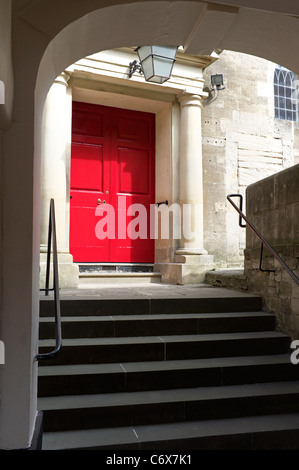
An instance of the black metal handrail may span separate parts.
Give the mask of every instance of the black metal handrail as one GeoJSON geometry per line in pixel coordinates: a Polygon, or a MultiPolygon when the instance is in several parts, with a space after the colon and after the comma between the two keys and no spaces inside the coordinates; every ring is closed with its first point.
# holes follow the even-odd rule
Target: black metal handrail
{"type": "Polygon", "coordinates": [[[298,285],[299,285],[299,279],[296,275],[290,268],[282,259],[269,243],[265,239],[251,222],[247,218],[242,211],[243,203],[243,196],[240,194],[231,194],[227,196],[228,200],[235,209],[239,214],[239,225],[244,228],[248,225],[262,242],[261,250],[260,269],[262,271],[267,271],[261,268],[263,249],[264,244],[272,254],[298,285]],[[233,197],[238,197],[240,200],[240,207],[237,206],[232,200],[233,197]],[[242,224],[242,219],[246,220],[246,225],[242,224]]]}
{"type": "Polygon", "coordinates": [[[54,291],[55,317],[55,328],[56,344],[55,349],[51,351],[46,353],[38,354],[35,357],[37,361],[41,360],[50,359],[56,356],[62,346],[61,325],[60,299],[59,294],[59,286],[58,263],[57,246],[56,229],[55,210],[55,206],[54,199],[50,199],[49,221],[48,240],[46,274],[45,289],[41,289],[39,290],[44,291],[46,296],[48,296],[50,291],[54,291]],[[51,245],[52,243],[52,252],[53,274],[53,288],[49,288],[50,277],[51,245]]]}

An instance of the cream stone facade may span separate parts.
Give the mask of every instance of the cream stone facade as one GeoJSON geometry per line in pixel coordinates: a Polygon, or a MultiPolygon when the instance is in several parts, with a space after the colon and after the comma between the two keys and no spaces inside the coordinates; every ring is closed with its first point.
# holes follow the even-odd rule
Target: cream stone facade
{"type": "Polygon", "coordinates": [[[273,84],[275,63],[245,54],[228,51],[217,51],[208,56],[186,56],[179,51],[170,80],[161,85],[147,83],[138,71],[129,79],[129,64],[138,57],[132,48],[100,52],[82,59],[69,67],[56,79],[49,92],[44,110],[43,129],[41,198],[42,202],[41,237],[41,286],[44,282],[48,218],[48,202],[52,196],[56,200],[59,250],[60,276],[62,287],[77,287],[79,283],[79,270],[69,251],[69,218],[72,100],[155,113],[156,120],[156,201],[168,201],[168,206],[161,206],[158,211],[159,235],[155,241],[155,257],[154,270],[162,274],[162,281],[181,284],[202,282],[207,272],[212,269],[242,267],[244,262],[245,232],[237,226],[235,213],[225,198],[231,192],[245,194],[246,186],[296,163],[296,144],[298,136],[298,123],[279,120],[274,117],[274,88],[273,84]],[[192,209],[191,227],[194,234],[192,239],[184,238],[183,209],[188,204],[192,209]],[[225,85],[223,90],[214,90],[211,86],[211,75],[223,74],[225,85]],[[169,237],[161,238],[161,219],[167,217],[169,237]],[[252,80],[258,74],[258,80],[252,80]],[[178,214],[177,207],[182,208],[178,214]]]}

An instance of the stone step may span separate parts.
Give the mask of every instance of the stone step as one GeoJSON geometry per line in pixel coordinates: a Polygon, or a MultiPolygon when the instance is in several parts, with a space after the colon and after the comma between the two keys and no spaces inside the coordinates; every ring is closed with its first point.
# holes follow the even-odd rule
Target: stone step
{"type": "Polygon", "coordinates": [[[78,266],[80,274],[87,273],[111,273],[115,272],[122,273],[149,273],[154,272],[154,265],[150,263],[140,263],[142,264],[134,263],[76,263],[78,266]]]}
{"type": "Polygon", "coordinates": [[[212,271],[207,272],[205,278],[205,282],[213,286],[218,287],[223,287],[233,289],[242,289],[246,290],[248,287],[248,282],[247,277],[244,273],[244,269],[229,268],[225,269],[212,271]]]}
{"type": "Polygon", "coordinates": [[[78,449],[87,450],[146,450],[183,451],[185,455],[194,450],[297,450],[299,439],[299,413],[272,415],[201,421],[171,423],[155,425],[125,426],[117,428],[108,428],[50,433],[44,433],[43,450],[50,450],[78,449]]]}
{"type": "MultiPolygon", "coordinates": [[[[229,448],[235,444],[239,448],[272,444],[271,437],[282,434],[281,443],[290,435],[290,429],[299,435],[299,420],[287,427],[287,413],[299,414],[299,384],[298,369],[290,362],[289,351],[291,339],[275,329],[275,316],[262,312],[261,297],[237,293],[223,293],[215,296],[212,287],[199,298],[141,296],[135,288],[136,298],[114,296],[111,291],[111,298],[62,298],[62,348],[55,360],[40,362],[38,382],[39,408],[44,412],[44,449],[99,449],[121,450],[172,449],[229,448]],[[285,417],[285,428],[281,429],[276,416],[285,417]],[[244,428],[240,433],[239,417],[242,417],[244,428]],[[272,420],[267,420],[266,412],[272,420]]],[[[41,301],[40,337],[39,352],[46,352],[54,347],[52,302],[48,298],[41,301]]]]}
{"type": "MultiPolygon", "coordinates": [[[[138,361],[156,361],[231,356],[241,356],[288,353],[290,343],[290,338],[282,333],[275,331],[264,331],[262,332],[185,335],[160,336],[111,338],[90,338],[68,339],[63,340],[63,346],[57,357],[46,362],[58,365],[67,364],[73,364],[127,362],[134,362],[138,356],[138,361]]],[[[51,340],[40,340],[39,352],[44,353],[54,348],[55,341],[51,340]]]]}
{"type": "Polygon", "coordinates": [[[95,288],[112,285],[121,285],[119,286],[141,284],[145,285],[153,283],[161,283],[162,275],[159,273],[154,272],[153,264],[147,264],[125,263],[121,264],[115,263],[78,263],[79,271],[79,287],[84,289],[89,288],[93,289],[95,288]]]}
{"type": "Polygon", "coordinates": [[[103,285],[128,284],[141,284],[160,283],[163,276],[159,273],[149,272],[104,272],[83,272],[79,274],[79,288],[91,288],[102,287],[103,285]]]}
{"type": "MultiPolygon", "coordinates": [[[[131,292],[127,294],[123,294],[121,298],[112,293],[110,298],[83,298],[79,296],[67,298],[61,298],[61,310],[62,316],[90,316],[111,315],[170,314],[201,313],[247,312],[262,311],[262,299],[258,296],[237,293],[233,295],[216,293],[211,296],[209,288],[209,294],[202,294],[200,298],[178,297],[156,297],[146,298],[142,296],[138,297],[138,292],[134,299],[131,292]]],[[[41,317],[48,316],[53,316],[53,299],[50,294],[49,297],[42,297],[40,304],[40,313],[41,317]]]]}
{"type": "Polygon", "coordinates": [[[255,416],[263,414],[299,413],[299,381],[295,382],[272,383],[188,389],[181,389],[126,393],[53,397],[39,399],[39,405],[44,414],[44,432],[53,432],[110,427],[192,421],[232,418],[243,416],[255,416]]]}
{"type": "Polygon", "coordinates": [[[177,388],[236,385],[280,381],[292,381],[299,380],[299,371],[291,362],[288,354],[282,355],[251,356],[199,359],[167,361],[159,361],[106,364],[93,364],[50,366],[39,367],[39,376],[38,381],[39,397],[101,393],[118,393],[177,388]]]}
{"type": "MultiPolygon", "coordinates": [[[[275,316],[262,312],[230,312],[232,313],[198,314],[182,314],[130,315],[92,316],[74,316],[62,317],[62,338],[67,339],[78,337],[113,337],[136,336],[168,335],[230,332],[271,330],[275,328],[275,316]]],[[[42,317],[40,321],[39,334],[41,339],[49,339],[54,337],[55,333],[55,321],[53,317],[42,317]]]]}

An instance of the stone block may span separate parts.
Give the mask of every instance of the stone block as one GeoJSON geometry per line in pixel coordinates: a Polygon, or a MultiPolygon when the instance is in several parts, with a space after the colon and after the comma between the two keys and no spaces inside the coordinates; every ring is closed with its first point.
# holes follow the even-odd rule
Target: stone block
{"type": "Polygon", "coordinates": [[[206,274],[205,281],[209,284],[217,287],[221,287],[239,290],[247,290],[247,277],[242,269],[226,269],[220,270],[211,271],[206,274]]]}
{"type": "MultiPolygon", "coordinates": [[[[73,259],[72,255],[59,253],[58,256],[58,263],[59,285],[60,289],[67,289],[74,288],[78,287],[79,281],[79,269],[77,265],[73,263],[73,259]]],[[[47,255],[45,253],[41,253],[40,258],[40,288],[45,288],[46,266],[46,259],[47,255]]],[[[52,266],[51,264],[50,281],[50,288],[53,284],[52,271],[52,266]]]]}
{"type": "Polygon", "coordinates": [[[259,181],[249,186],[246,191],[246,212],[248,216],[261,212],[270,210],[275,207],[274,202],[274,183],[273,178],[269,177],[262,180],[262,182],[259,181]]]}
{"type": "Polygon", "coordinates": [[[292,286],[291,281],[282,281],[279,283],[278,294],[281,298],[287,297],[290,298],[292,295],[292,286]]]}
{"type": "Polygon", "coordinates": [[[173,284],[177,284],[179,279],[180,282],[181,280],[181,271],[180,264],[176,263],[155,263],[154,266],[154,271],[162,274],[162,282],[165,282],[173,284]]]}
{"type": "MultiPolygon", "coordinates": [[[[293,222],[294,238],[295,242],[298,242],[299,244],[299,200],[297,203],[293,205],[293,222]]],[[[299,183],[298,181],[298,185],[299,187],[299,183]]]]}
{"type": "Polygon", "coordinates": [[[196,265],[208,265],[213,266],[213,256],[209,255],[177,255],[179,254],[175,255],[175,262],[178,263],[196,265]]]}
{"type": "Polygon", "coordinates": [[[284,260],[287,260],[289,263],[294,256],[294,246],[295,245],[287,243],[289,244],[284,244],[282,252],[284,257],[284,260]]]}
{"type": "Polygon", "coordinates": [[[154,268],[155,272],[158,272],[162,274],[162,281],[165,282],[174,283],[182,285],[187,284],[196,284],[204,282],[206,273],[214,268],[213,256],[209,255],[176,255],[175,263],[155,263],[154,268]]]}
{"type": "MultiPolygon", "coordinates": [[[[298,316],[299,314],[299,298],[297,297],[298,298],[293,297],[291,300],[291,308],[293,313],[298,316]]],[[[299,319],[298,322],[299,324],[299,319]]],[[[299,329],[298,332],[299,334],[299,329]]]]}
{"type": "MultiPolygon", "coordinates": [[[[298,299],[299,299],[299,285],[298,285],[294,283],[292,284],[293,290],[292,294],[293,298],[298,299]]],[[[297,274],[299,274],[298,272],[297,274]]]]}
{"type": "Polygon", "coordinates": [[[278,173],[274,177],[275,201],[275,208],[285,204],[290,204],[295,203],[299,201],[299,187],[298,183],[299,179],[299,164],[278,173]]]}

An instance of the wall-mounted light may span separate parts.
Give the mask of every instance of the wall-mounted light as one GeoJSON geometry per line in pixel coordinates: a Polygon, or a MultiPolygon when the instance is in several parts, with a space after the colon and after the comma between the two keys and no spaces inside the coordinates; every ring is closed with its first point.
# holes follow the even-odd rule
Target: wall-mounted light
{"type": "Polygon", "coordinates": [[[215,75],[211,75],[210,80],[211,78],[211,87],[206,87],[202,90],[208,93],[208,97],[204,100],[205,105],[209,105],[210,104],[218,98],[218,92],[219,90],[223,90],[225,89],[223,77],[223,74],[213,74],[215,75]]]}
{"type": "Polygon", "coordinates": [[[140,62],[135,61],[130,63],[129,79],[136,70],[144,74],[145,80],[151,82],[161,84],[170,78],[175,60],[178,47],[176,46],[141,46],[136,49],[140,62]]]}
{"type": "Polygon", "coordinates": [[[223,77],[223,74],[214,74],[216,75],[211,75],[211,85],[213,89],[221,90],[225,89],[223,77]]]}

